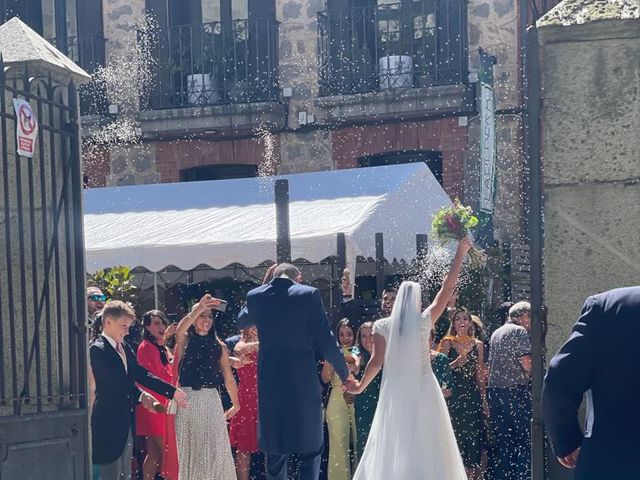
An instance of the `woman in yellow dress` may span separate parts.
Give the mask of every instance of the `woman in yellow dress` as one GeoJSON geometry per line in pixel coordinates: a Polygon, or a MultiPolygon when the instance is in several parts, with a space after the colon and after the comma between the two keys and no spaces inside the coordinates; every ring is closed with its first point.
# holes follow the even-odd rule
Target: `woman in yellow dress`
{"type": "MultiPolygon", "coordinates": [[[[328,480],[350,480],[357,466],[356,443],[357,439],[355,419],[354,396],[350,394],[343,394],[341,380],[329,363],[325,362],[321,374],[322,381],[326,384],[331,382],[331,389],[326,410],[326,420],[328,428],[329,440],[328,480]]],[[[359,368],[359,360],[357,347],[354,347],[355,339],[355,332],[346,318],[337,323],[336,334],[350,371],[356,374],[359,368]]]]}

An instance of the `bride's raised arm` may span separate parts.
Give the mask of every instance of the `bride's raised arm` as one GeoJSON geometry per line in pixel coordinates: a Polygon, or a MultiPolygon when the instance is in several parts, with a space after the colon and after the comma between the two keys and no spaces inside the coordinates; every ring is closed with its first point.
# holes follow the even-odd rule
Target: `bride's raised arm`
{"type": "Polygon", "coordinates": [[[445,277],[441,288],[430,305],[426,310],[431,316],[431,321],[433,325],[442,314],[446,308],[447,304],[455,289],[459,276],[464,258],[466,254],[472,246],[471,240],[467,237],[459,241],[455,255],[450,267],[449,271],[445,277]]]}

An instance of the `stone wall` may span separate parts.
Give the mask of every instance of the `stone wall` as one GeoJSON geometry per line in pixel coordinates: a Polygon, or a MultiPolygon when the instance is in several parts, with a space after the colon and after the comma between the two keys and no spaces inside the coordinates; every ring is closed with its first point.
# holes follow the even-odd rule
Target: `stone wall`
{"type": "Polygon", "coordinates": [[[640,19],[599,21],[582,25],[542,27],[540,35],[543,47],[545,94],[543,116],[544,133],[545,195],[545,294],[550,313],[548,347],[554,353],[565,339],[578,316],[583,302],[587,296],[608,289],[636,284],[640,275],[638,248],[640,209],[640,141],[638,130],[640,119],[640,19]]]}
{"type": "Polygon", "coordinates": [[[332,154],[331,143],[331,132],[327,130],[314,130],[308,132],[284,133],[280,135],[281,143],[281,149],[279,173],[283,174],[292,173],[299,173],[324,170],[330,170],[336,168],[332,154]]]}
{"type": "Polygon", "coordinates": [[[479,66],[478,47],[482,48],[492,55],[497,56],[497,63],[494,67],[494,78],[497,110],[519,106],[518,49],[518,16],[516,0],[469,0],[468,5],[468,31],[470,67],[478,70],[479,66]]]}
{"type": "Polygon", "coordinates": [[[104,35],[107,40],[107,62],[130,47],[136,40],[136,25],[138,25],[145,12],[145,0],[103,0],[103,21],[104,35]]]}

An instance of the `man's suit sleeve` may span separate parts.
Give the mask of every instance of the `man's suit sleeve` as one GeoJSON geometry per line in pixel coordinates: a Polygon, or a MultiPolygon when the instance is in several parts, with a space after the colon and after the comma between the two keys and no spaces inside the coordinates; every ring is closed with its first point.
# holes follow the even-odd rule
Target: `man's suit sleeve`
{"type": "Polygon", "coordinates": [[[175,387],[153,375],[147,370],[139,365],[134,355],[133,360],[129,365],[129,367],[132,371],[135,381],[155,392],[167,398],[171,399],[176,391],[175,387]]]}
{"type": "Polygon", "coordinates": [[[248,305],[245,305],[241,310],[238,316],[237,323],[240,330],[252,325],[255,325],[255,321],[253,321],[249,313],[248,309],[248,305]]]}
{"type": "Polygon", "coordinates": [[[575,325],[571,335],[568,340],[551,360],[544,382],[542,397],[544,422],[555,452],[558,457],[563,457],[571,453],[582,444],[584,436],[578,420],[578,410],[584,394],[591,386],[596,356],[596,340],[594,332],[595,326],[599,320],[600,309],[592,297],[585,302],[580,318],[575,325]]]}
{"type": "Polygon", "coordinates": [[[314,339],[324,359],[330,363],[343,381],[347,379],[349,372],[344,357],[339,348],[335,337],[331,331],[320,295],[317,289],[312,292],[312,305],[310,311],[310,325],[314,339]]]}

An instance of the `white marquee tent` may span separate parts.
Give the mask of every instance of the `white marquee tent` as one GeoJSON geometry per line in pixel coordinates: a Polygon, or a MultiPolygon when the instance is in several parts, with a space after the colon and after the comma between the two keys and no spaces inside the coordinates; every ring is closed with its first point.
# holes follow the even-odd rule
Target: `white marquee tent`
{"type": "MultiPolygon", "coordinates": [[[[91,273],[106,267],[120,265],[145,268],[157,273],[169,265],[188,271],[203,263],[218,270],[236,262],[251,268],[276,258],[276,227],[273,179],[250,178],[241,179],[89,189],[84,192],[84,222],[87,271],[91,273]]],[[[410,260],[416,256],[416,234],[429,232],[433,214],[451,201],[424,163],[402,165],[296,174],[279,177],[289,179],[291,248],[293,260],[301,258],[314,263],[336,254],[337,233],[345,233],[348,265],[355,276],[356,256],[375,257],[375,232],[383,233],[386,259],[410,260]]]]}

